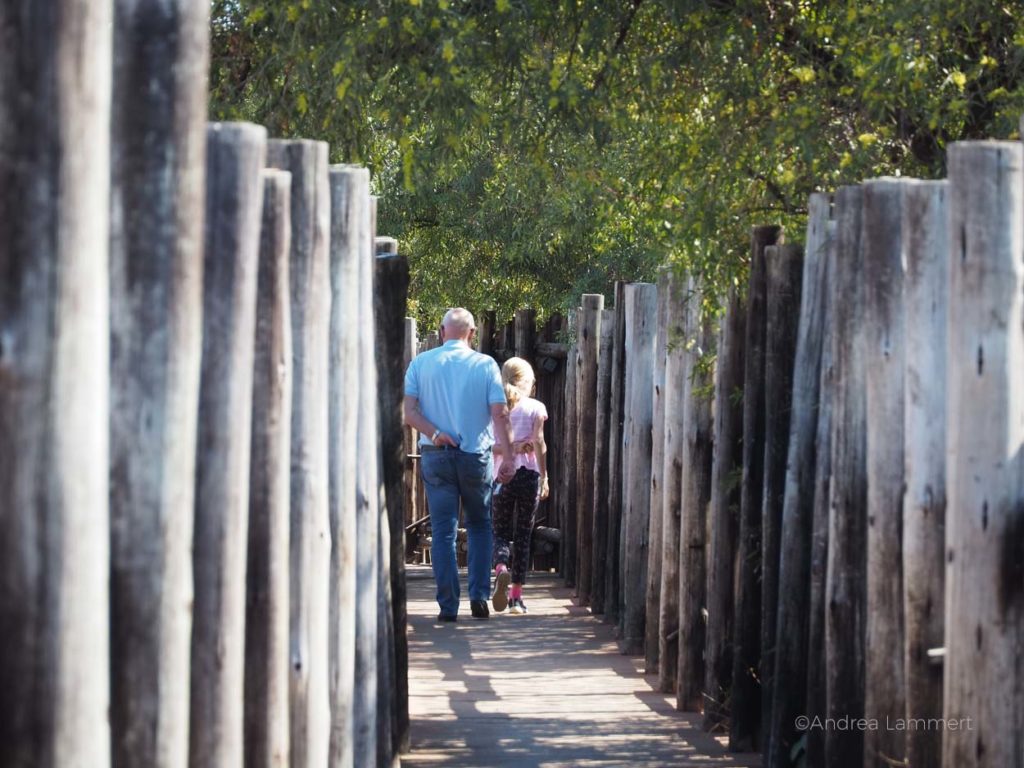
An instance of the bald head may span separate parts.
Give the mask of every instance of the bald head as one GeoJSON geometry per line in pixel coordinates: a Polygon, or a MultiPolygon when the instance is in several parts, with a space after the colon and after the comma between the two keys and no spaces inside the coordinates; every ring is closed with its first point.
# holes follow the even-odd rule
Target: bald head
{"type": "Polygon", "coordinates": [[[442,327],[445,341],[454,340],[468,341],[475,329],[475,324],[473,316],[469,311],[463,308],[452,308],[447,311],[442,321],[442,327]]]}

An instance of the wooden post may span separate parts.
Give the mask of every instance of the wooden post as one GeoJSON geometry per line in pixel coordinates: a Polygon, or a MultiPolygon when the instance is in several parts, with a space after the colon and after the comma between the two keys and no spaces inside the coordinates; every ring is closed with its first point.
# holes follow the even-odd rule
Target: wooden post
{"type": "Polygon", "coordinates": [[[707,513],[712,491],[712,402],[708,391],[713,385],[713,373],[707,360],[713,353],[714,338],[712,321],[701,308],[703,299],[699,281],[691,276],[686,299],[686,324],[693,343],[686,349],[682,456],[682,483],[680,513],[679,582],[679,629],[677,675],[677,708],[686,711],[701,711],[703,707],[706,591],[707,579],[706,545],[707,513]]]}
{"type": "Polygon", "coordinates": [[[767,762],[774,767],[791,765],[791,751],[800,736],[795,724],[797,716],[807,715],[806,690],[808,655],[809,590],[815,471],[818,463],[815,447],[820,397],[822,345],[829,276],[826,255],[828,245],[830,202],[827,194],[815,193],[810,196],[794,367],[787,465],[782,506],[777,604],[777,625],[773,642],[775,647],[772,684],[764,690],[771,692],[770,731],[766,745],[767,762]]]}
{"type": "Polygon", "coordinates": [[[676,691],[678,661],[679,611],[680,516],[682,507],[682,461],[686,397],[687,369],[686,282],[671,271],[668,276],[668,290],[665,325],[664,424],[662,455],[662,514],[661,567],[659,583],[659,659],[658,670],[659,690],[669,693],[676,691]]]}
{"type": "Polygon", "coordinates": [[[795,357],[797,344],[803,262],[803,249],[798,245],[769,246],[766,250],[767,280],[767,328],[765,350],[765,438],[764,483],[762,511],[762,595],[761,642],[762,650],[760,676],[762,703],[760,743],[767,753],[774,677],[777,607],[779,596],[779,578],[783,508],[786,478],[795,357]]]}
{"type": "Polygon", "coordinates": [[[733,286],[723,300],[724,314],[720,321],[714,384],[715,389],[712,475],[707,593],[708,616],[706,636],[705,667],[704,728],[709,731],[720,728],[728,719],[733,663],[733,627],[739,526],[740,490],[735,478],[742,467],[743,403],[739,397],[744,383],[744,346],[747,311],[743,295],[733,286]]]}
{"type": "Polygon", "coordinates": [[[111,2],[71,3],[42,0],[34,3],[5,4],[0,13],[0,153],[3,181],[0,193],[0,454],[0,749],[3,765],[45,768],[110,761],[110,636],[109,613],[110,524],[108,494],[109,362],[109,263],[111,2]]]}
{"type": "Polygon", "coordinates": [[[521,309],[516,311],[514,322],[514,345],[515,355],[527,361],[532,367],[536,366],[535,344],[537,335],[536,326],[536,309],[521,309]]]}
{"type": "MultiPolygon", "coordinates": [[[[570,346],[566,362],[565,395],[564,438],[561,465],[564,469],[561,485],[560,511],[562,535],[560,551],[560,571],[567,587],[576,586],[576,498],[579,491],[575,476],[578,409],[577,404],[578,376],[577,346],[574,342],[570,346]]],[[[571,312],[569,316],[570,334],[575,335],[578,321],[577,312],[571,312]]]]}
{"type": "Polygon", "coordinates": [[[329,511],[329,463],[328,440],[329,403],[330,255],[330,202],[327,143],[302,140],[271,140],[268,144],[268,165],[292,172],[291,209],[292,233],[290,267],[293,385],[291,433],[290,524],[290,759],[291,768],[321,767],[328,761],[330,729],[329,678],[329,595],[331,564],[331,535],[329,511]]]}
{"type": "MultiPolygon", "coordinates": [[[[813,509],[811,531],[808,635],[806,660],[807,678],[806,716],[825,718],[827,710],[825,651],[826,594],[831,483],[831,449],[832,412],[836,384],[832,342],[834,319],[831,282],[835,273],[837,253],[836,231],[837,223],[834,218],[828,221],[824,254],[827,277],[822,324],[821,369],[817,423],[815,439],[815,466],[813,484],[813,509]]],[[[825,765],[825,729],[814,728],[806,732],[807,765],[825,765]]]]}
{"type": "MultiPolygon", "coordinates": [[[[902,196],[904,279],[904,450],[903,547],[904,653],[907,719],[942,717],[943,669],[927,656],[928,649],[943,647],[943,611],[937,609],[944,602],[944,533],[946,509],[946,412],[947,328],[950,251],[948,224],[948,182],[906,182],[902,196]]],[[[942,732],[925,729],[906,732],[906,758],[910,766],[941,765],[942,732]]]]}
{"type": "Polygon", "coordinates": [[[204,268],[203,343],[199,405],[193,557],[195,591],[191,655],[190,766],[241,766],[243,762],[245,598],[256,293],[263,194],[261,176],[266,154],[266,129],[246,123],[213,123],[208,130],[206,221],[204,268]]]}
{"type": "Polygon", "coordinates": [[[730,749],[734,751],[752,751],[759,748],[761,695],[759,678],[760,658],[761,589],[759,579],[761,560],[761,522],[764,476],[765,401],[764,392],[766,326],[766,280],[765,247],[783,242],[782,229],[777,226],[756,226],[752,231],[750,274],[747,305],[747,319],[744,346],[746,356],[743,393],[743,458],[739,542],[739,567],[734,620],[734,654],[730,739],[730,749]]]}
{"type": "Polygon", "coordinates": [[[361,324],[359,309],[359,271],[362,256],[369,247],[370,230],[369,209],[369,173],[364,167],[337,165],[328,169],[331,204],[330,262],[331,272],[331,311],[329,353],[328,455],[329,459],[329,515],[332,543],[329,585],[329,653],[331,720],[329,759],[331,766],[351,765],[353,760],[353,707],[355,666],[356,604],[355,563],[357,546],[356,519],[356,477],[357,467],[356,430],[359,381],[351,372],[359,367],[359,336],[361,324]]]}
{"type": "MultiPolygon", "coordinates": [[[[894,649],[903,648],[902,508],[904,473],[904,383],[902,227],[902,182],[898,179],[874,179],[863,184],[863,274],[871,277],[864,281],[864,358],[866,370],[867,460],[867,576],[865,666],[865,717],[888,723],[895,722],[906,715],[904,657],[894,649]]],[[[865,731],[865,766],[905,760],[905,733],[892,727],[865,731]]]]}
{"type": "Polygon", "coordinates": [[[664,501],[664,462],[666,425],[665,420],[666,360],[668,344],[668,310],[671,270],[671,266],[663,266],[658,270],[657,286],[656,335],[653,359],[652,418],[652,443],[650,505],[648,532],[645,641],[644,645],[645,663],[645,674],[657,674],[659,669],[660,605],[664,501]]]}
{"type": "Polygon", "coordinates": [[[263,203],[257,286],[253,375],[246,608],[245,625],[244,764],[264,768],[285,764],[288,755],[289,509],[290,427],[292,376],[291,326],[289,316],[290,174],[284,171],[263,170],[263,203]]]}
{"type": "MultiPolygon", "coordinates": [[[[110,167],[102,160],[92,173],[111,175],[110,205],[94,215],[110,221],[110,373],[111,659],[117,659],[111,682],[110,722],[114,765],[183,766],[189,758],[189,659],[192,628],[193,575],[192,558],[198,396],[202,334],[203,224],[207,115],[206,85],[209,56],[209,4],[176,1],[163,3],[117,0],[114,5],[113,109],[101,118],[112,139],[110,167]]],[[[94,140],[78,139],[91,159],[103,150],[94,140]]],[[[17,87],[41,94],[44,89],[21,82],[17,87]]],[[[35,129],[22,121],[19,131],[30,137],[35,129]]],[[[17,220],[13,211],[0,215],[6,223],[17,220]]],[[[99,64],[99,58],[90,52],[81,60],[99,64]]],[[[92,5],[99,9],[112,4],[106,0],[92,5]]]]}
{"type": "Polygon", "coordinates": [[[577,407],[578,411],[576,451],[576,468],[577,588],[579,606],[589,606],[592,587],[593,513],[595,496],[593,478],[596,448],[595,444],[597,414],[596,410],[601,314],[604,304],[604,296],[599,294],[583,294],[578,333],[579,363],[577,389],[577,407]]]}
{"type": "Polygon", "coordinates": [[[1024,387],[1020,384],[1024,363],[1024,230],[1024,152],[1019,142],[962,142],[949,146],[949,231],[952,244],[948,323],[947,486],[945,649],[944,716],[970,725],[943,733],[943,767],[1020,766],[1022,759],[1021,733],[1024,728],[1024,678],[1019,656],[1024,645],[1024,451],[1024,387]]]}
{"type": "Polygon", "coordinates": [[[617,625],[622,612],[622,579],[620,553],[622,510],[623,468],[622,448],[623,432],[625,357],[625,283],[616,281],[614,291],[615,326],[613,340],[608,433],[609,456],[608,461],[609,488],[608,493],[608,531],[606,565],[605,602],[605,621],[617,625]]]}
{"type": "Polygon", "coordinates": [[[625,398],[625,435],[623,445],[624,480],[623,491],[622,548],[624,610],[621,619],[620,650],[625,654],[643,653],[645,633],[647,542],[650,508],[651,437],[653,413],[653,376],[657,313],[657,292],[655,284],[635,283],[625,287],[626,347],[627,355],[625,398]]]}
{"type": "Polygon", "coordinates": [[[494,352],[494,339],[496,323],[496,314],[494,310],[483,311],[479,326],[478,339],[478,349],[481,353],[493,356],[494,352]]]}
{"type": "Polygon", "coordinates": [[[601,312],[596,405],[596,429],[594,465],[592,482],[595,490],[593,514],[592,579],[591,610],[593,614],[604,614],[606,604],[608,529],[610,476],[609,465],[609,446],[611,399],[611,384],[615,322],[614,311],[605,309],[601,312]]]}
{"type": "Polygon", "coordinates": [[[390,534],[390,584],[392,595],[394,677],[392,690],[388,692],[390,713],[393,719],[391,754],[396,755],[409,747],[407,612],[406,599],[403,471],[405,466],[404,431],[402,416],[405,368],[403,358],[406,307],[409,281],[409,267],[407,258],[394,253],[378,256],[376,261],[375,304],[377,335],[377,358],[379,382],[380,434],[382,455],[381,478],[385,493],[390,534]]]}
{"type": "MultiPolygon", "coordinates": [[[[863,335],[862,189],[858,186],[841,187],[836,194],[836,268],[832,281],[833,333],[831,338],[835,386],[832,413],[830,506],[825,628],[826,716],[861,718],[864,712],[864,638],[865,634],[867,491],[865,418],[866,392],[863,335]]],[[[825,729],[826,762],[832,766],[862,766],[864,733],[859,729],[825,729]]]]}

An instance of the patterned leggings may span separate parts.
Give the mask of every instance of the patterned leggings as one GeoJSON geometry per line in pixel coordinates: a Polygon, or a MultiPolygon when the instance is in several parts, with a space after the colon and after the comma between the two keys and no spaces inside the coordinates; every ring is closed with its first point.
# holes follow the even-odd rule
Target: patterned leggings
{"type": "Polygon", "coordinates": [[[520,466],[512,480],[501,487],[500,491],[492,496],[492,510],[494,545],[493,556],[494,564],[503,563],[510,568],[512,584],[524,584],[529,565],[532,530],[539,500],[539,473],[520,466]]]}

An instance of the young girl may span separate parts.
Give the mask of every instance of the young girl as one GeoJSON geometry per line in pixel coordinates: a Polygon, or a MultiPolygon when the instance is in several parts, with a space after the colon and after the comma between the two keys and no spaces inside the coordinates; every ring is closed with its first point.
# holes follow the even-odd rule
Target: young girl
{"type": "Polygon", "coordinates": [[[513,435],[512,456],[508,457],[495,452],[495,473],[504,461],[513,461],[517,471],[512,479],[497,489],[492,498],[492,510],[494,537],[495,589],[492,600],[495,611],[502,612],[507,606],[511,614],[525,614],[527,610],[522,598],[522,590],[528,568],[532,530],[539,500],[547,497],[549,493],[546,460],[546,447],[543,431],[548,414],[544,405],[531,397],[535,382],[534,370],[525,360],[513,356],[502,366],[502,378],[508,404],[513,435]]]}

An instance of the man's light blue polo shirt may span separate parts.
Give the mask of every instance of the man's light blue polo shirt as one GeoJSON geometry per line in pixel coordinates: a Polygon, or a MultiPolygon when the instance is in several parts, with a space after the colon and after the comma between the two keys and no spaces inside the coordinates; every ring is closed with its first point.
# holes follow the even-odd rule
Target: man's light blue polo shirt
{"type": "MultiPolygon", "coordinates": [[[[491,357],[474,351],[462,340],[449,340],[440,347],[420,354],[413,358],[405,377],[405,395],[418,398],[421,412],[436,428],[454,437],[463,452],[481,453],[491,448],[494,442],[490,405],[507,403],[497,363],[491,357]]],[[[420,444],[430,445],[430,435],[421,435],[420,444]]]]}

